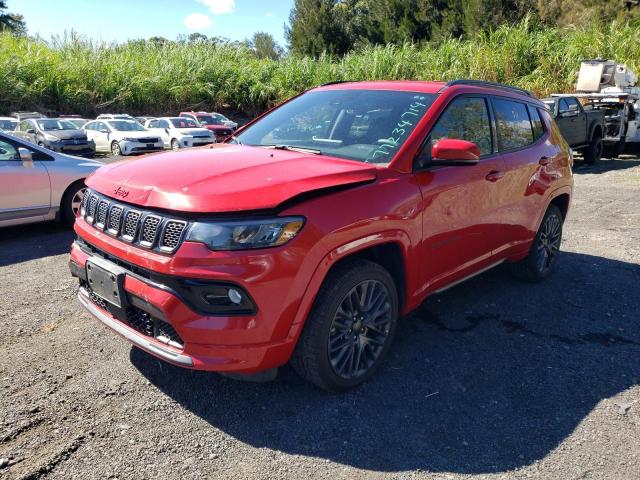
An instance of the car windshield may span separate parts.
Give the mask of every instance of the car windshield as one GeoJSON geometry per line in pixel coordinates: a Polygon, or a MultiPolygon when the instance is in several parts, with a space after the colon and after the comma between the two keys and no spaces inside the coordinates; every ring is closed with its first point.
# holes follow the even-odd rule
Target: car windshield
{"type": "Polygon", "coordinates": [[[4,130],[11,131],[15,130],[16,127],[18,123],[16,120],[12,120],[0,119],[0,130],[4,130]]]}
{"type": "Polygon", "coordinates": [[[260,146],[282,146],[314,150],[318,153],[369,163],[388,164],[422,118],[436,95],[415,92],[380,90],[321,90],[307,93],[283,105],[270,113],[240,134],[234,141],[247,145],[260,146]]]}
{"type": "Polygon", "coordinates": [[[70,119],[69,122],[70,122],[76,126],[76,128],[81,128],[85,123],[86,125],[87,121],[86,119],[70,119]]]}
{"type": "Polygon", "coordinates": [[[114,130],[119,131],[145,131],[144,127],[135,121],[121,120],[115,120],[107,122],[114,130]]]}
{"type": "Polygon", "coordinates": [[[221,115],[198,115],[198,122],[199,120],[202,124],[209,125],[223,125],[224,118],[221,118],[221,115]]]}
{"type": "Polygon", "coordinates": [[[44,120],[37,120],[38,127],[44,131],[67,130],[73,130],[78,128],[74,124],[67,120],[51,119],[44,120]]]}
{"type": "Polygon", "coordinates": [[[177,117],[179,118],[174,118],[170,119],[171,122],[175,128],[196,128],[200,126],[192,119],[183,117],[177,117]]]}

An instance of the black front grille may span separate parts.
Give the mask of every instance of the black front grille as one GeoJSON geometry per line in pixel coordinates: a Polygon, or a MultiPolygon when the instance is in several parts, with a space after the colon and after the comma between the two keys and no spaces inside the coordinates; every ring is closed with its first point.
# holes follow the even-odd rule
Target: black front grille
{"type": "MultiPolygon", "coordinates": [[[[135,306],[128,306],[124,311],[125,319],[118,319],[143,335],[154,338],[161,342],[177,348],[184,348],[184,342],[172,325],[159,319],[154,317],[147,312],[135,306]]],[[[87,291],[90,301],[103,310],[113,314],[110,304],[94,293],[87,282],[81,280],[80,284],[83,289],[87,291]]]]}
{"type": "Polygon", "coordinates": [[[188,222],[163,215],[134,209],[88,189],[83,199],[82,215],[86,221],[99,229],[130,243],[135,243],[145,248],[152,249],[166,253],[171,253],[178,249],[188,226],[188,222]]]}
{"type": "Polygon", "coordinates": [[[158,138],[152,137],[143,137],[145,138],[141,138],[137,139],[138,142],[143,143],[156,143],[160,140],[158,138]]]}

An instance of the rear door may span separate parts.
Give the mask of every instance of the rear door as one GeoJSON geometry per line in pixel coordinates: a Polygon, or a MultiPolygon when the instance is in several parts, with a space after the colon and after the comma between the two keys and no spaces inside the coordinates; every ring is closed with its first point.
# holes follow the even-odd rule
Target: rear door
{"type": "Polygon", "coordinates": [[[422,265],[430,288],[437,289],[492,264],[492,252],[495,246],[501,242],[501,223],[497,216],[501,199],[500,192],[504,164],[497,154],[488,100],[485,96],[461,95],[451,101],[430,132],[423,154],[430,156],[431,147],[442,138],[463,139],[477,144],[481,153],[479,164],[468,166],[427,167],[422,171],[414,172],[423,196],[423,232],[422,265]]]}
{"type": "Polygon", "coordinates": [[[534,234],[535,224],[541,213],[545,191],[544,185],[548,185],[550,170],[560,150],[549,141],[549,129],[541,120],[541,111],[539,107],[509,98],[496,96],[491,98],[496,120],[496,128],[499,152],[504,162],[505,176],[502,181],[501,192],[502,203],[500,215],[503,226],[503,241],[494,251],[495,255],[502,256],[515,252],[528,245],[534,234]]]}
{"type": "Polygon", "coordinates": [[[51,195],[49,175],[43,161],[38,161],[39,152],[33,151],[34,161],[29,163],[23,163],[17,149],[23,146],[16,141],[0,136],[0,222],[4,221],[45,215],[49,212],[51,195]]]}

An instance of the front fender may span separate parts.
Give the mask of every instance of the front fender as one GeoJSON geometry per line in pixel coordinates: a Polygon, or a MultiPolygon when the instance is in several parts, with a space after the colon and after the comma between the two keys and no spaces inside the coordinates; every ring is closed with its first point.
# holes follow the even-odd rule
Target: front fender
{"type": "MultiPolygon", "coordinates": [[[[407,261],[411,247],[410,235],[401,230],[388,230],[367,235],[342,244],[329,252],[318,265],[307,286],[288,334],[289,339],[296,340],[304,327],[304,323],[310,312],[318,292],[332,267],[339,261],[367,248],[379,245],[393,243],[400,247],[404,264],[405,280],[406,285],[413,285],[413,279],[417,278],[419,274],[418,265],[407,261]]],[[[410,309],[408,298],[403,303],[405,307],[402,313],[410,309]]]]}

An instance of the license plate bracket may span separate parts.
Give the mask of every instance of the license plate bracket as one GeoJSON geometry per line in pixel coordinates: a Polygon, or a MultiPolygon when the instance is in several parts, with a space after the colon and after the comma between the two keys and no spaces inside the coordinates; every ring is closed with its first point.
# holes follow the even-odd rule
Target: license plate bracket
{"type": "Polygon", "coordinates": [[[148,148],[152,148],[156,145],[152,143],[147,143],[146,146],[148,148]]]}
{"type": "Polygon", "coordinates": [[[126,305],[127,301],[124,285],[126,270],[112,262],[101,258],[92,257],[87,260],[86,267],[87,281],[94,294],[116,307],[121,308],[126,305]]]}

